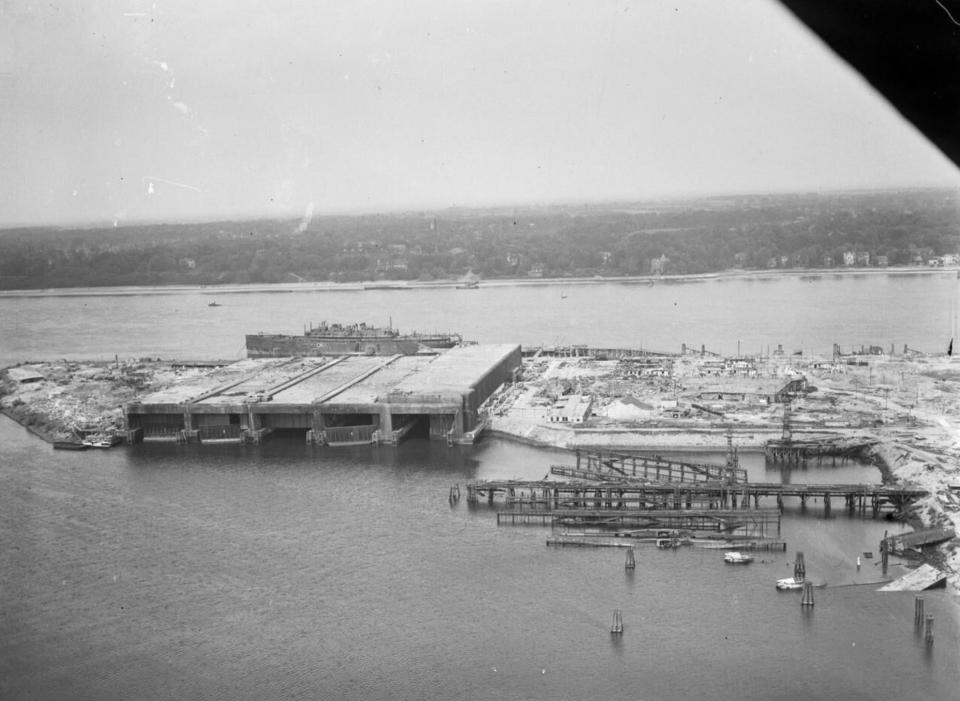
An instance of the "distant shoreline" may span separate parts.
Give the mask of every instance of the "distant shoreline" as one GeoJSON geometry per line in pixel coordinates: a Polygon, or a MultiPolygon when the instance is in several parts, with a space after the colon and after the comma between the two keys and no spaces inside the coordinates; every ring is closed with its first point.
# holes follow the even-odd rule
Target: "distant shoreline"
{"type": "MultiPolygon", "coordinates": [[[[38,297],[80,297],[164,295],[200,293],[207,295],[255,293],[284,293],[338,291],[386,291],[421,289],[456,289],[464,283],[460,278],[429,281],[388,280],[344,283],[327,282],[261,283],[216,285],[174,285],[120,286],[0,290],[0,297],[13,298],[38,297]]],[[[820,277],[894,275],[931,275],[960,274],[960,267],[903,267],[877,268],[828,268],[753,270],[729,270],[710,273],[654,276],[650,275],[610,277],[597,276],[585,277],[503,278],[481,279],[475,289],[492,287],[619,284],[640,285],[676,284],[715,280],[754,279],[772,279],[791,277],[820,277]]]]}

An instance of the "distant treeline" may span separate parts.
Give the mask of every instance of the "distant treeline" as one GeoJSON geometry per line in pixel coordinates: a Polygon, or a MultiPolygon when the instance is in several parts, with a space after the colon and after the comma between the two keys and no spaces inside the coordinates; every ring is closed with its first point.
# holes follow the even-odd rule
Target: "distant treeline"
{"type": "Polygon", "coordinates": [[[360,281],[456,279],[471,273],[482,278],[694,274],[736,269],[803,268],[925,264],[938,257],[957,254],[960,241],[960,198],[955,190],[910,191],[713,198],[687,202],[427,212],[348,216],[318,216],[307,222],[283,220],[123,226],[107,228],[25,228],[0,231],[0,289],[175,284],[200,285],[310,281],[356,282],[360,281]]]}

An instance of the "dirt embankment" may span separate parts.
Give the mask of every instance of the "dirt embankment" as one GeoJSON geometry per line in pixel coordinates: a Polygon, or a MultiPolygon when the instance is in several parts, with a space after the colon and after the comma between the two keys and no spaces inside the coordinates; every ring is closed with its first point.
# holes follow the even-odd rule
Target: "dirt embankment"
{"type": "Polygon", "coordinates": [[[23,364],[0,371],[0,411],[46,441],[72,441],[90,434],[109,434],[124,428],[123,405],[143,394],[168,385],[184,373],[197,372],[192,370],[178,370],[166,362],[145,360],[116,361],[112,363],[95,362],[63,361],[23,364]]]}

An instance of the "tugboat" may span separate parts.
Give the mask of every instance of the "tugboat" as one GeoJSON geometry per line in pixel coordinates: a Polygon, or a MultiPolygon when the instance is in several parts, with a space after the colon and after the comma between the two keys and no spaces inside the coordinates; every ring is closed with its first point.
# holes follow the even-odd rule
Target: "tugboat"
{"type": "Polygon", "coordinates": [[[752,555],[747,554],[737,551],[727,551],[724,556],[724,562],[730,564],[750,564],[754,559],[752,555]]]}

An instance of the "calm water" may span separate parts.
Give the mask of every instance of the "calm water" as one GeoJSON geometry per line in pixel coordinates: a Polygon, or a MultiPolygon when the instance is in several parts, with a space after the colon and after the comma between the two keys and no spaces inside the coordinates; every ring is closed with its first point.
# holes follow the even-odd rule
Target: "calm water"
{"type": "MultiPolygon", "coordinates": [[[[565,455],[492,440],[462,450],[415,440],[396,448],[320,449],[281,439],[259,447],[143,445],[99,452],[57,454],[11,422],[0,419],[0,698],[420,699],[528,698],[749,699],[872,699],[904,694],[916,699],[960,699],[960,609],[949,593],[926,593],[927,610],[936,616],[936,643],[929,649],[914,635],[912,594],[880,594],[864,583],[883,579],[872,559],[856,570],[856,553],[874,550],[889,522],[848,518],[838,507],[824,520],[821,504],[788,508],[782,523],[788,554],[768,554],[747,568],[726,567],[715,550],[637,548],[637,570],[626,574],[621,550],[547,549],[544,527],[498,528],[488,508],[448,505],[449,485],[476,478],[540,477],[565,455]],[[794,551],[805,551],[809,576],[821,584],[813,611],[801,612],[798,595],[776,592],[773,580],[789,575],[794,551]],[[627,629],[620,640],[609,635],[611,613],[619,606],[627,629]]],[[[950,332],[949,278],[895,277],[768,281],[730,281],[648,287],[605,285],[569,288],[561,301],[560,287],[217,295],[221,308],[207,308],[208,295],[0,299],[2,365],[27,357],[239,356],[244,331],[294,331],[308,320],[380,320],[390,314],[401,329],[452,329],[480,341],[609,343],[675,349],[684,342],[735,353],[735,342],[829,351],[831,343],[901,345],[936,350],[943,326],[950,332]]],[[[862,466],[772,472],[750,454],[742,456],[752,479],[803,481],[876,481],[876,470],[862,466]]]]}
{"type": "Polygon", "coordinates": [[[56,358],[64,355],[113,358],[116,353],[140,356],[242,358],[246,333],[297,333],[308,323],[322,321],[390,323],[402,331],[458,331],[467,339],[485,343],[514,342],[529,346],[582,343],[602,347],[638,347],[677,352],[683,343],[727,354],[754,354],[782,344],[785,350],[830,353],[835,342],[845,349],[874,344],[901,351],[904,344],[925,352],[945,352],[957,315],[957,279],[954,270],[938,274],[845,275],[744,279],[718,279],[684,283],[501,286],[462,290],[448,288],[352,291],[292,291],[228,293],[206,289],[170,294],[136,294],[106,297],[92,289],[89,296],[12,298],[0,295],[0,317],[4,325],[4,338],[0,346],[0,367],[27,358],[56,358]],[[214,300],[224,306],[207,307],[214,300]]]}

